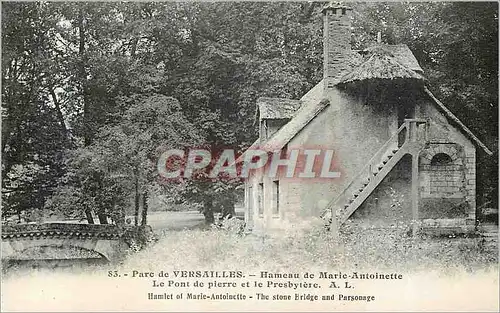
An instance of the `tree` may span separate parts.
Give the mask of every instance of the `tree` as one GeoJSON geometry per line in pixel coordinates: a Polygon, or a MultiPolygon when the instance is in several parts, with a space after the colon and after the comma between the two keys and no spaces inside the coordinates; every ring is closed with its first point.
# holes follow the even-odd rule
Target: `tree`
{"type": "MultiPolygon", "coordinates": [[[[317,14],[321,8],[319,4],[296,3],[268,3],[256,5],[251,3],[221,3],[216,5],[207,3],[177,5],[178,13],[188,22],[183,25],[183,40],[179,46],[178,65],[162,78],[162,92],[172,95],[180,100],[186,115],[205,135],[206,146],[217,148],[230,147],[240,150],[247,147],[255,140],[256,128],[254,124],[255,103],[258,96],[268,96],[298,98],[321,79],[321,19],[317,14]]],[[[234,204],[236,182],[218,181],[214,182],[200,181],[187,184],[180,191],[184,198],[200,203],[207,222],[213,222],[213,212],[230,211],[234,204]]],[[[157,38],[158,46],[167,50],[171,45],[171,37],[157,38]]]]}
{"type": "Polygon", "coordinates": [[[23,211],[37,212],[42,209],[46,198],[50,195],[55,187],[54,181],[64,172],[63,159],[63,152],[70,144],[61,109],[57,102],[51,102],[51,87],[49,78],[55,70],[48,61],[53,52],[50,39],[54,17],[42,3],[9,3],[4,6],[2,12],[2,38],[3,46],[2,69],[2,127],[2,195],[4,216],[19,214],[23,211]]]}
{"type": "MultiPolygon", "coordinates": [[[[227,147],[242,151],[256,139],[258,126],[254,123],[256,98],[261,96],[299,98],[322,79],[322,3],[297,2],[281,3],[211,3],[141,2],[115,3],[9,2],[2,6],[2,98],[2,166],[3,212],[17,214],[52,207],[64,208],[72,205],[91,222],[94,209],[102,223],[130,202],[139,216],[140,199],[168,191],[173,199],[201,206],[207,221],[212,222],[214,211],[223,210],[230,213],[238,181],[193,180],[165,186],[155,185],[155,174],[150,164],[157,155],[150,149],[167,138],[171,146],[201,144],[216,149],[227,147]],[[171,128],[172,133],[161,133],[149,126],[135,126],[147,112],[157,112],[169,124],[174,115],[182,121],[179,130],[191,134],[185,139],[171,128]],[[172,117],[163,116],[160,102],[171,108],[172,117]]],[[[433,92],[495,151],[498,147],[497,120],[497,57],[498,9],[495,3],[437,3],[354,3],[353,45],[360,49],[375,41],[377,32],[381,32],[383,41],[392,44],[404,43],[410,47],[422,66],[433,92]]],[[[495,201],[496,161],[482,161],[478,180],[486,182],[487,201],[495,201]]]]}
{"type": "MultiPolygon", "coordinates": [[[[49,205],[64,210],[73,207],[85,212],[85,208],[78,204],[88,204],[95,211],[105,216],[115,217],[115,221],[123,221],[125,201],[131,194],[137,200],[142,193],[144,203],[142,216],[144,220],[147,215],[147,199],[149,190],[159,183],[156,163],[159,155],[167,149],[180,148],[199,144],[200,138],[192,124],[186,120],[181,111],[179,103],[176,99],[158,94],[145,94],[122,99],[126,102],[131,102],[122,119],[114,125],[102,127],[94,141],[91,145],[81,148],[76,156],[72,157],[73,163],[68,168],[68,173],[63,177],[64,187],[49,205]],[[76,197],[68,197],[68,186],[72,187],[71,191],[76,197]],[[68,203],[68,199],[73,199],[73,203],[68,203]]],[[[135,203],[136,216],[139,215],[139,199],[135,203]]],[[[168,189],[168,184],[163,187],[168,189]]]]}

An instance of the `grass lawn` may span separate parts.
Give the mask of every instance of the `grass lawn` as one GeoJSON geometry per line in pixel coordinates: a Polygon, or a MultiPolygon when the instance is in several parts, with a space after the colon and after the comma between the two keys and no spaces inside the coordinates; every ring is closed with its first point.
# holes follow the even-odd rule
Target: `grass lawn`
{"type": "MultiPolygon", "coordinates": [[[[122,265],[110,265],[63,270],[40,270],[29,273],[16,272],[2,282],[2,305],[5,310],[82,311],[209,311],[385,311],[498,311],[498,251],[496,246],[482,242],[482,238],[413,238],[406,235],[406,230],[401,228],[358,230],[352,227],[343,231],[337,243],[319,225],[303,230],[295,230],[270,236],[240,235],[225,230],[197,229],[163,232],[159,241],[141,251],[131,254],[122,265]],[[302,277],[289,280],[295,282],[304,281],[303,273],[336,272],[377,272],[402,274],[404,278],[400,280],[350,280],[355,289],[331,289],[329,279],[305,281],[320,282],[321,288],[274,288],[264,287],[206,288],[209,283],[233,281],[239,283],[260,281],[267,285],[269,279],[258,277],[261,271],[276,273],[298,273],[302,277]],[[241,271],[245,276],[239,279],[221,278],[200,279],[206,286],[201,288],[191,286],[154,288],[153,281],[195,282],[197,278],[174,278],[173,271],[218,271],[241,271]],[[243,301],[181,300],[148,300],[148,292],[163,295],[213,294],[241,293],[254,298],[243,301]],[[312,294],[321,297],[316,301],[269,301],[256,299],[256,293],[264,293],[271,297],[277,295],[294,298],[301,295],[312,294]],[[339,301],[339,294],[376,297],[374,301],[339,301]],[[154,278],[131,278],[133,271],[156,273],[154,278]],[[130,274],[119,278],[110,277],[108,271],[130,274]],[[159,277],[161,271],[172,274],[169,278],[159,277]],[[320,298],[335,294],[335,301],[320,298]]],[[[289,279],[272,279],[281,284],[289,279]]]]}
{"type": "Polygon", "coordinates": [[[319,224],[304,230],[294,230],[269,236],[239,235],[224,230],[198,229],[164,233],[158,242],[144,250],[128,258],[123,266],[128,267],[147,267],[152,269],[165,268],[187,268],[234,269],[280,271],[288,271],[296,269],[314,268],[323,270],[334,269],[386,269],[407,272],[435,270],[444,273],[459,271],[472,272],[485,269],[495,269],[498,264],[498,251],[496,245],[486,243],[479,237],[468,237],[413,238],[407,234],[405,228],[377,229],[358,229],[354,226],[343,230],[338,241],[332,240],[331,235],[323,230],[319,224]],[[144,259],[149,260],[145,265],[144,259]]]}

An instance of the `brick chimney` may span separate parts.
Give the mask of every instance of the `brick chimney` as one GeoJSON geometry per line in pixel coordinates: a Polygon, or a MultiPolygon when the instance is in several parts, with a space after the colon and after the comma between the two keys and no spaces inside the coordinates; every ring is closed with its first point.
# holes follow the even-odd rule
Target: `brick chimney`
{"type": "Polygon", "coordinates": [[[323,8],[324,28],[324,37],[323,41],[324,47],[324,79],[326,88],[331,88],[339,78],[350,70],[350,64],[351,46],[350,42],[351,38],[351,13],[352,9],[338,2],[331,2],[323,8]]]}

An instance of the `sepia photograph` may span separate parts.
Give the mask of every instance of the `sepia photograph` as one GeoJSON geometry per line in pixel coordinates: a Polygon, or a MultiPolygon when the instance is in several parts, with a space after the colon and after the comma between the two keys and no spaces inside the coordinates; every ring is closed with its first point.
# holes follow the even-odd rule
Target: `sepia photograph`
{"type": "Polygon", "coordinates": [[[333,312],[438,311],[499,312],[498,157],[498,2],[430,1],[351,2],[275,1],[198,1],[1,1],[1,146],[1,310],[5,312],[152,312],[333,312]]]}

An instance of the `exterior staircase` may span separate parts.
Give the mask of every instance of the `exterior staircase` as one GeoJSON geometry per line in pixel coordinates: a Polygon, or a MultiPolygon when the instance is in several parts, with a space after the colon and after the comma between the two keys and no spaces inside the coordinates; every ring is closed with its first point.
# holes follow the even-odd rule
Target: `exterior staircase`
{"type": "Polygon", "coordinates": [[[351,181],[343,191],[327,205],[324,212],[321,217],[326,220],[326,225],[327,229],[340,226],[356,211],[401,159],[407,154],[419,153],[424,147],[427,140],[427,124],[426,120],[416,119],[406,119],[394,135],[380,148],[363,168],[351,181]],[[398,145],[398,138],[404,137],[404,142],[398,145]],[[333,227],[332,223],[336,224],[333,227]]]}

